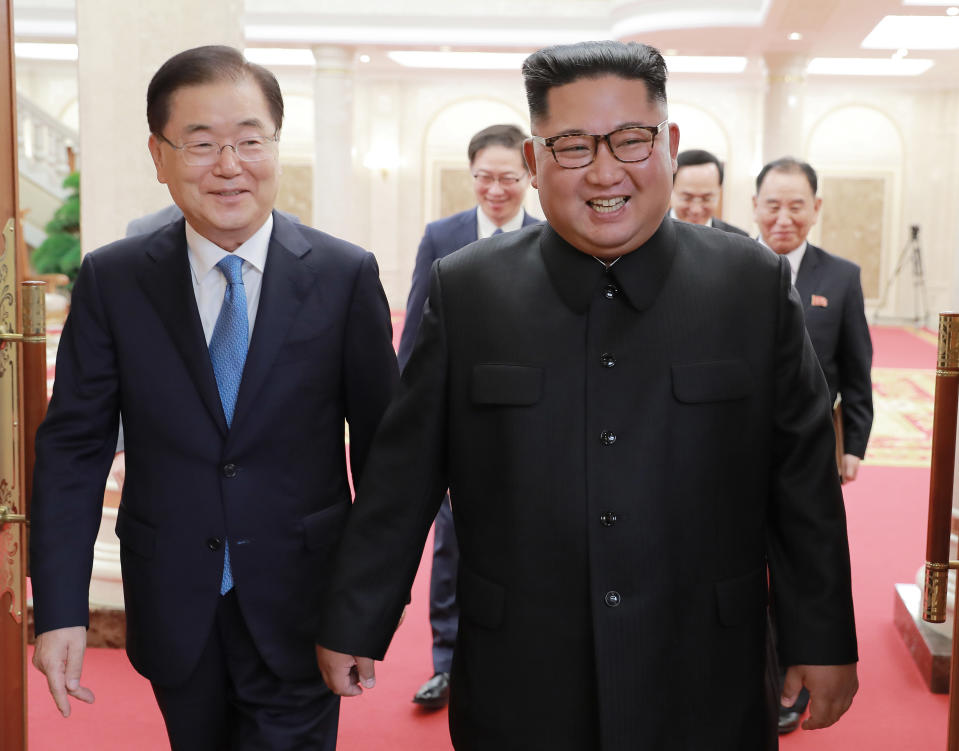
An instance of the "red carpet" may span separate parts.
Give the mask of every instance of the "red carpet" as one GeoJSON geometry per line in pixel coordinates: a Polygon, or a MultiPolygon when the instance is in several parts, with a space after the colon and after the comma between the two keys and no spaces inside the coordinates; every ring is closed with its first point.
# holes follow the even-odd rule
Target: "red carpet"
{"type": "MultiPolygon", "coordinates": [[[[894,584],[913,580],[924,556],[928,469],[867,464],[846,491],[860,651],[860,692],[851,710],[838,725],[823,731],[794,733],[781,739],[783,750],[847,751],[861,748],[882,751],[923,751],[946,748],[947,698],[929,693],[892,623],[894,584]]],[[[39,751],[67,747],[80,751],[151,751],[169,748],[148,684],[133,672],[121,651],[89,650],[83,679],[98,695],[94,706],[75,705],[73,716],[65,721],[57,715],[41,675],[31,668],[29,689],[31,749],[39,751]]],[[[427,614],[428,566],[421,566],[414,588],[411,609],[378,673],[378,686],[362,697],[342,702],[339,749],[346,751],[445,751],[450,749],[445,712],[428,714],[417,711],[410,702],[414,690],[431,674],[427,614]]],[[[907,329],[874,328],[875,367],[896,368],[932,368],[935,364],[935,346],[907,329]]]]}

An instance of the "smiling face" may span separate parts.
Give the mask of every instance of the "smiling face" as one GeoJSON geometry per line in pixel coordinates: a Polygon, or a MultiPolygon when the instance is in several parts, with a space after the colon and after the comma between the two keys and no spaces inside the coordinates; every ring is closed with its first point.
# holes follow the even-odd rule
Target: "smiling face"
{"type": "Polygon", "coordinates": [[[671,206],[677,218],[683,221],[704,225],[714,216],[718,208],[721,189],[719,179],[719,170],[714,163],[697,164],[680,167],[675,176],[671,200],[671,206]]]}
{"type": "Polygon", "coordinates": [[[803,243],[817,220],[821,205],[821,198],[816,197],[805,174],[800,171],[782,171],[773,169],[766,174],[757,194],[753,199],[755,221],[759,227],[763,242],[777,253],[784,254],[796,249],[803,243]]]}
{"type": "MultiPolygon", "coordinates": [[[[551,226],[568,242],[581,251],[601,259],[610,260],[637,249],[657,230],[668,209],[680,132],[674,123],[656,137],[650,157],[643,162],[623,163],[614,158],[605,142],[600,143],[595,160],[586,167],[567,169],[557,164],[550,150],[538,143],[527,141],[523,147],[533,176],[531,184],[539,190],[542,208],[551,226]]],[[[546,137],[570,133],[604,134],[624,127],[657,125],[667,117],[665,103],[649,99],[646,85],[643,81],[610,76],[585,78],[548,90],[547,113],[533,123],[533,134],[546,137]]]]}
{"type": "Polygon", "coordinates": [[[528,175],[520,150],[498,145],[491,145],[477,152],[470,166],[474,179],[473,184],[477,202],[488,218],[499,227],[514,217],[521,209],[529,183],[528,175]],[[496,178],[496,182],[489,182],[490,177],[496,178]],[[518,181],[512,182],[515,177],[518,181]]]}
{"type": "MultiPolygon", "coordinates": [[[[274,143],[267,144],[271,152],[266,160],[254,162],[239,161],[233,148],[223,148],[216,162],[210,166],[192,166],[185,163],[182,154],[152,134],[148,144],[156,167],[158,180],[168,186],[173,199],[191,225],[199,234],[228,251],[234,250],[253,235],[265,222],[274,205],[279,185],[279,169],[274,143]]],[[[161,135],[178,146],[191,141],[206,140],[233,145],[245,137],[256,136],[272,137],[277,128],[259,84],[248,78],[182,87],[174,92],[170,101],[170,115],[161,135]]]]}

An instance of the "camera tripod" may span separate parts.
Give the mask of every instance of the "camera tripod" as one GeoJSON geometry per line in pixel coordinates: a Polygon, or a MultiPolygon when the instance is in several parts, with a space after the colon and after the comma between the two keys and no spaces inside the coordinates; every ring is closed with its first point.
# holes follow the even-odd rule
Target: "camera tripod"
{"type": "Polygon", "coordinates": [[[917,328],[925,326],[928,315],[928,306],[923,264],[919,242],[919,225],[910,225],[911,236],[904,246],[899,256],[896,267],[886,284],[874,314],[874,323],[879,321],[879,312],[886,304],[889,292],[893,283],[899,276],[909,260],[912,264],[912,275],[914,291],[913,301],[914,305],[914,312],[913,323],[917,328]]]}

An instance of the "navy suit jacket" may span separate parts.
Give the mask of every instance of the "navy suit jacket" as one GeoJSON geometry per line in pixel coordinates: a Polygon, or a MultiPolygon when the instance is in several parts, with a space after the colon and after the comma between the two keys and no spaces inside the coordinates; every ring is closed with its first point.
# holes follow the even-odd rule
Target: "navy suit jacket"
{"type": "MultiPolygon", "coordinates": [[[[422,316],[424,304],[428,296],[430,268],[434,262],[477,240],[478,236],[476,207],[428,223],[418,249],[407,306],[405,320],[398,352],[398,361],[402,370],[410,356],[422,316]]],[[[523,226],[539,223],[539,220],[524,212],[523,226]]]]}
{"type": "Polygon", "coordinates": [[[161,685],[173,685],[188,678],[211,631],[225,553],[221,541],[228,537],[237,599],[262,657],[279,676],[289,679],[315,676],[314,635],[331,555],[347,518],[351,499],[344,450],[344,419],[349,423],[351,471],[355,479],[362,471],[372,436],[398,382],[388,307],[371,253],[275,214],[259,305],[231,428],[227,428],[196,304],[182,219],[148,235],[119,240],[84,257],[59,349],[54,392],[47,416],[38,433],[32,520],[31,560],[37,632],[88,623],[88,591],[105,482],[114,452],[120,410],[126,434],[126,475],[116,528],[120,540],[127,625],[127,651],[136,670],[161,685]]]}
{"type": "Polygon", "coordinates": [[[864,457],[873,419],[872,391],[871,386],[872,344],[865,313],[859,266],[808,243],[795,283],[801,299],[808,333],[818,357],[833,401],[840,395],[842,404],[844,453],[864,457]]]}

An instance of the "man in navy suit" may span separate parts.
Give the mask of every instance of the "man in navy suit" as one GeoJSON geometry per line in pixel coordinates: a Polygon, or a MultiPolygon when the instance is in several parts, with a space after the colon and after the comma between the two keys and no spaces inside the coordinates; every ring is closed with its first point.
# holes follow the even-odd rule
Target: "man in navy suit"
{"type": "Polygon", "coordinates": [[[670,202],[672,217],[679,220],[712,227],[736,234],[747,235],[748,233],[715,217],[720,203],[724,173],[723,165],[715,155],[703,149],[688,149],[678,154],[670,202]]]}
{"type": "MultiPolygon", "coordinates": [[[[843,483],[855,480],[865,451],[873,419],[871,380],[872,346],[865,314],[859,266],[808,243],[807,238],[819,215],[822,199],[817,196],[818,178],[810,164],[785,156],[765,165],[756,179],[756,194],[753,199],[755,219],[760,229],[760,241],[789,261],[793,283],[801,299],[807,331],[826,379],[831,403],[841,400],[837,445],[841,446],[839,469],[843,483]]],[[[808,701],[808,695],[804,690],[794,705],[780,707],[779,733],[789,733],[797,728],[808,701]]]]}
{"type": "MultiPolygon", "coordinates": [[[[493,125],[475,133],[468,146],[468,156],[477,206],[428,224],[418,249],[398,355],[400,368],[405,367],[413,347],[428,293],[430,270],[434,262],[477,240],[537,223],[522,207],[529,185],[529,177],[522,151],[525,134],[514,125],[493,125]]],[[[413,702],[428,709],[439,709],[447,704],[449,693],[449,679],[458,621],[458,611],[455,594],[459,553],[452,521],[449,496],[444,499],[435,521],[430,593],[430,619],[433,636],[432,655],[434,674],[414,695],[413,702]]]]}
{"type": "Polygon", "coordinates": [[[316,665],[314,640],[331,557],[351,506],[344,443],[344,419],[349,423],[351,472],[358,479],[373,435],[398,380],[387,305],[373,255],[341,240],[292,222],[273,210],[279,175],[277,144],[283,116],[282,94],[273,75],[229,47],[200,47],[173,56],[154,75],[147,94],[149,145],[158,176],[185,217],[148,234],[117,241],[84,257],[58,355],[55,388],[47,417],[38,432],[30,551],[38,637],[33,663],[46,674],[54,701],[65,716],[70,714],[69,697],[92,703],[94,694],[80,682],[88,613],[88,588],[105,481],[116,445],[119,412],[124,415],[126,476],[118,519],[127,625],[127,651],[133,666],[151,682],[174,749],[334,749],[339,704],[322,681],[316,665]]]}

